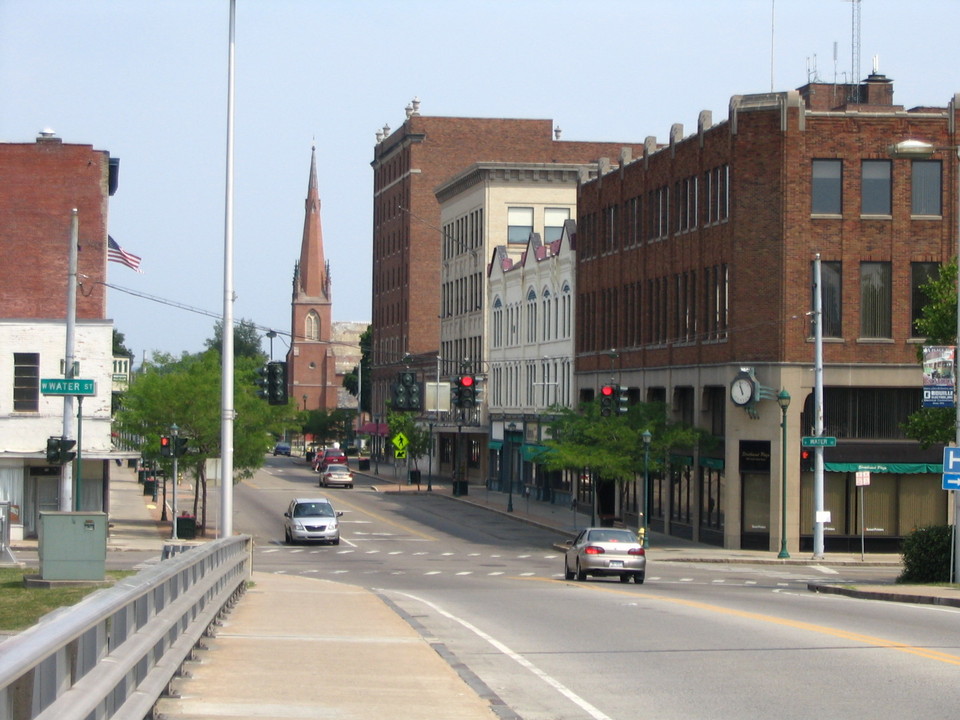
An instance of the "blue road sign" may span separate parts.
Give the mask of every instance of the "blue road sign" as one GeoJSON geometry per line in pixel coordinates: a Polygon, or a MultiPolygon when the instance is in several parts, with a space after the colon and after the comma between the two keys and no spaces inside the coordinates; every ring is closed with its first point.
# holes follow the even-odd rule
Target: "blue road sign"
{"type": "Polygon", "coordinates": [[[945,447],[943,457],[942,488],[946,490],[960,490],[960,447],[945,447]]]}

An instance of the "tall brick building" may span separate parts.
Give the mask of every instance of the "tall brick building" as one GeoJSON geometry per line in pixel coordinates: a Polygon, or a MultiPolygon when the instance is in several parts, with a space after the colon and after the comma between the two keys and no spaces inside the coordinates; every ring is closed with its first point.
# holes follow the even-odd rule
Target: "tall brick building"
{"type": "MultiPolygon", "coordinates": [[[[373,329],[372,361],[373,365],[372,411],[383,418],[391,385],[400,369],[408,365],[434,377],[440,345],[441,283],[440,273],[442,237],[440,207],[434,191],[440,184],[476,162],[559,163],[593,163],[604,157],[617,158],[625,146],[629,154],[639,152],[643,146],[617,143],[557,141],[551,120],[436,117],[420,116],[416,100],[402,126],[391,134],[388,127],[379,136],[374,150],[372,319],[373,329]]],[[[492,245],[505,244],[507,226],[486,232],[481,217],[479,231],[492,245]]],[[[444,376],[454,371],[461,358],[441,358],[444,376]]]]}
{"type": "MultiPolygon", "coordinates": [[[[862,511],[868,546],[891,548],[915,526],[947,521],[947,500],[940,487],[939,447],[925,451],[905,438],[900,424],[922,401],[915,324],[923,299],[918,287],[955,254],[957,155],[946,150],[921,161],[890,157],[889,145],[913,138],[942,147],[957,147],[958,97],[945,107],[905,109],[893,104],[893,82],[876,72],[859,86],[860,103],[849,103],[851,86],[812,83],[796,91],[732,97],[727,120],[714,125],[709,112],[701,113],[696,132],[686,137],[678,124],[663,147],[650,138],[641,157],[582,186],[578,203],[577,370],[580,397],[588,400],[609,375],[611,350],[616,348],[618,376],[633,400],[664,400],[671,418],[703,428],[716,438],[717,446],[674,450],[668,469],[653,479],[649,497],[652,528],[730,547],[776,548],[781,532],[780,460],[787,453],[786,533],[791,551],[810,547],[813,522],[813,475],[801,462],[801,439],[814,429],[813,265],[819,255],[822,272],[825,435],[838,437],[837,447],[825,450],[826,549],[858,545],[862,511]],[[873,472],[864,510],[857,505],[856,470],[873,472]],[[790,394],[786,446],[781,443],[781,410],[775,395],[783,388],[790,394]],[[733,381],[743,374],[756,389],[752,397],[731,395],[733,381]]],[[[636,520],[637,501],[614,512],[636,520]]]]}
{"type": "MultiPolygon", "coordinates": [[[[106,289],[108,254],[107,215],[109,197],[117,187],[118,161],[89,145],[67,144],[49,131],[43,131],[34,143],[0,144],[0,280],[0,506],[13,538],[36,534],[39,512],[47,510],[109,510],[110,461],[131,456],[114,449],[111,434],[111,402],[114,361],[112,354],[112,321],[107,318],[106,289]],[[78,480],[45,459],[46,439],[64,433],[76,417],[76,404],[66,413],[64,397],[41,393],[41,378],[64,378],[68,282],[73,210],[77,211],[78,238],[76,312],[74,355],[81,378],[94,379],[95,393],[82,403],[82,452],[78,480]]],[[[67,432],[69,439],[77,439],[77,432],[67,432]]]]}

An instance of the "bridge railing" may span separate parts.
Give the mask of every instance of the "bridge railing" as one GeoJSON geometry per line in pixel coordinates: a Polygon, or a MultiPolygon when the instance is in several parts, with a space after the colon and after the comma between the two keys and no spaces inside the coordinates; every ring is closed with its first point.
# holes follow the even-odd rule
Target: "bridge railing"
{"type": "Polygon", "coordinates": [[[76,605],[49,613],[36,625],[0,644],[0,717],[15,720],[141,720],[152,715],[154,705],[204,634],[243,595],[251,568],[251,537],[237,536],[213,541],[170,556],[160,563],[116,583],[113,587],[95,592],[76,605]]]}

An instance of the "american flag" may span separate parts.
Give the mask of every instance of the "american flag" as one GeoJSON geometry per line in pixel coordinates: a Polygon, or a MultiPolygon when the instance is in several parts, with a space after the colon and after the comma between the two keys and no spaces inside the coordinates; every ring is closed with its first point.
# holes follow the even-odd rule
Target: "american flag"
{"type": "Polygon", "coordinates": [[[143,273],[140,268],[141,258],[124,250],[111,236],[108,236],[108,260],[120,263],[139,273],[143,273]]]}

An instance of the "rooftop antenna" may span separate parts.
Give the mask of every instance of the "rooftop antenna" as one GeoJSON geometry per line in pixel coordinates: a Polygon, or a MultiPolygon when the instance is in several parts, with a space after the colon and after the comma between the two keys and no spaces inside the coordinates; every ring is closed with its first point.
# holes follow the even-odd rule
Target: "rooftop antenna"
{"type": "Polygon", "coordinates": [[[860,46],[861,10],[861,0],[850,0],[852,12],[851,49],[852,55],[850,100],[855,103],[860,103],[860,46]]]}

